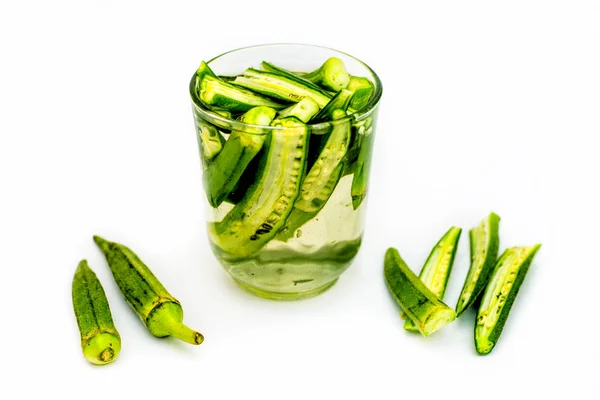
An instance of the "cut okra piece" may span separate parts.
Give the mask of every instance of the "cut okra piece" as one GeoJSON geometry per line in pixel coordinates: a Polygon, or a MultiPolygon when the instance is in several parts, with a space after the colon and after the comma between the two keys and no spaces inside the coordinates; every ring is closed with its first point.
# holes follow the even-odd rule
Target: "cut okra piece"
{"type": "MultiPolygon", "coordinates": [[[[248,127],[241,131],[235,130],[231,133],[222,150],[204,173],[204,179],[205,191],[210,205],[215,208],[219,207],[234,187],[251,161],[260,151],[268,135],[264,128],[256,128],[248,127]]],[[[268,107],[255,107],[242,116],[241,121],[248,124],[268,126],[276,115],[276,111],[268,107]]]]}
{"type": "Polygon", "coordinates": [[[351,193],[353,209],[356,210],[363,202],[367,194],[368,186],[368,182],[372,160],[372,149],[374,141],[374,135],[371,128],[366,130],[361,141],[358,157],[355,163],[355,167],[354,172],[351,189],[351,193]]]}
{"type": "Polygon", "coordinates": [[[207,105],[235,112],[245,112],[254,107],[260,106],[264,106],[276,109],[282,109],[286,106],[259,95],[253,92],[231,84],[209,75],[205,75],[200,82],[199,96],[201,101],[207,105]]]}
{"type": "Polygon", "coordinates": [[[217,78],[216,74],[211,69],[206,62],[202,61],[199,67],[196,72],[195,85],[196,94],[200,97],[200,84],[203,79],[205,76],[209,76],[213,78],[217,78]]]}
{"type": "Polygon", "coordinates": [[[306,166],[306,158],[309,134],[308,127],[294,116],[273,121],[272,126],[282,128],[271,131],[261,157],[256,181],[242,199],[225,217],[222,221],[211,225],[210,231],[211,241],[218,251],[223,252],[225,257],[236,260],[246,258],[256,253],[270,241],[282,227],[291,211],[294,203],[300,192],[300,187],[306,166]]]}
{"type": "Polygon", "coordinates": [[[263,95],[289,102],[298,102],[306,97],[311,97],[320,107],[324,107],[332,97],[329,93],[322,89],[318,90],[301,82],[279,75],[272,73],[249,68],[244,72],[243,76],[239,76],[232,82],[236,85],[246,88],[263,95]]]}
{"type": "MultiPolygon", "coordinates": [[[[210,124],[197,118],[196,123],[197,133],[201,156],[207,161],[213,160],[222,150],[225,144],[225,138],[220,133],[217,128],[210,124]]],[[[206,168],[208,163],[204,163],[206,168]]]]}
{"type": "Polygon", "coordinates": [[[387,287],[400,307],[410,320],[414,322],[419,332],[427,337],[451,322],[456,318],[455,312],[443,302],[429,289],[425,285],[406,264],[398,252],[395,248],[389,248],[385,254],[384,267],[384,275],[387,287]]]}
{"type": "Polygon", "coordinates": [[[302,75],[302,77],[323,87],[334,92],[337,92],[342,89],[346,88],[350,80],[350,76],[346,70],[345,66],[342,60],[335,57],[331,57],[322,64],[319,68],[312,72],[302,75]]]}
{"type": "MultiPolygon", "coordinates": [[[[340,178],[343,167],[342,161],[347,153],[350,137],[350,120],[334,123],[330,133],[325,141],[302,183],[299,198],[295,201],[293,210],[278,238],[279,240],[286,241],[293,237],[294,233],[303,225],[318,214],[332,194],[340,178]]],[[[340,119],[347,115],[344,110],[337,110],[333,113],[334,119],[340,119]]]]}
{"type": "Polygon", "coordinates": [[[273,64],[266,61],[263,61],[261,65],[265,71],[280,75],[298,83],[310,87],[319,92],[323,91],[323,89],[314,83],[292,72],[277,66],[273,64]]]}
{"type": "Polygon", "coordinates": [[[336,110],[340,110],[345,111],[348,109],[353,93],[345,89],[341,89],[310,121],[312,123],[326,122],[325,121],[333,120],[333,112],[336,110]]]}
{"type": "MultiPolygon", "coordinates": [[[[443,300],[449,277],[451,273],[462,229],[455,227],[451,227],[438,242],[432,250],[420,273],[419,277],[428,289],[441,300],[443,300]]],[[[407,331],[417,332],[418,330],[413,321],[407,318],[404,327],[407,331]]]]}
{"type": "Polygon", "coordinates": [[[315,115],[319,112],[319,106],[311,97],[306,97],[297,103],[285,109],[278,112],[278,118],[282,118],[290,116],[293,116],[299,119],[303,122],[306,123],[315,115]]]}
{"type": "Polygon", "coordinates": [[[351,77],[348,85],[346,89],[354,93],[354,95],[350,103],[350,107],[356,110],[362,109],[368,102],[370,98],[373,91],[374,87],[370,80],[366,78],[362,77],[355,77],[351,77]]]}
{"type": "Polygon", "coordinates": [[[514,302],[531,263],[535,255],[541,246],[539,243],[531,247],[515,247],[505,250],[496,265],[493,273],[486,287],[480,303],[475,326],[475,345],[477,353],[481,355],[489,354],[497,344],[511,308],[514,302]]]}
{"type": "Polygon", "coordinates": [[[457,318],[466,310],[473,305],[484,289],[494,268],[497,260],[499,248],[499,227],[500,217],[494,213],[490,213],[479,225],[469,231],[471,264],[456,306],[457,318]]]}

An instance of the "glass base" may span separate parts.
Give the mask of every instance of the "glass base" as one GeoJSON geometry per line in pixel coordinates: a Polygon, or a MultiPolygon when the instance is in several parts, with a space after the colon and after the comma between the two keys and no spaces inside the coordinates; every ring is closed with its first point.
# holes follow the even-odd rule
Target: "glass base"
{"type": "Polygon", "coordinates": [[[264,299],[290,301],[305,299],[317,296],[332,287],[338,280],[338,278],[321,286],[306,291],[296,292],[281,292],[269,291],[250,285],[246,282],[233,278],[236,283],[243,289],[248,292],[264,299]]]}

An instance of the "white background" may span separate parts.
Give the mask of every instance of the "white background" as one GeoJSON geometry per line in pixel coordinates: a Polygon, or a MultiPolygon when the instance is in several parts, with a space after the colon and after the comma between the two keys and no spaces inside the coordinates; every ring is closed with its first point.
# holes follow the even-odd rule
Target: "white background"
{"type": "MultiPolygon", "coordinates": [[[[600,281],[598,247],[599,231],[600,17],[598,2],[584,1],[368,1],[249,1],[243,2],[71,1],[4,1],[0,7],[0,258],[2,398],[157,398],[249,399],[402,398],[413,399],[600,398],[599,312],[597,290],[600,281]],[[355,263],[331,290],[316,298],[289,304],[258,299],[238,289],[211,256],[204,230],[200,168],[187,85],[199,62],[231,49],[266,42],[302,42],[334,47],[364,60],[378,72],[384,84],[376,144],[364,245],[355,263]],[[518,297],[499,344],[489,357],[476,356],[473,344],[473,311],[428,339],[406,333],[382,279],[382,257],[387,246],[396,246],[414,271],[419,269],[432,246],[451,224],[468,229],[492,210],[501,215],[501,246],[543,244],[518,297]],[[185,307],[185,322],[203,332],[207,340],[199,347],[151,337],[121,297],[101,255],[90,238],[95,233],[133,248],[185,307]],[[95,368],[83,359],[70,296],[72,273],[81,258],[86,258],[103,282],[124,347],[118,360],[109,366],[95,368]]],[[[445,300],[454,306],[468,267],[468,239],[464,234],[445,300]]]]}

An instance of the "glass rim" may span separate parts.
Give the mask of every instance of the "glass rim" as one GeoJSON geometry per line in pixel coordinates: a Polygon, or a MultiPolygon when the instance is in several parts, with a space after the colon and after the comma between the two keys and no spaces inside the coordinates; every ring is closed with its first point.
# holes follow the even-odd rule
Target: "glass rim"
{"type": "MultiPolygon", "coordinates": [[[[369,65],[348,53],[324,46],[309,44],[289,42],[291,43],[270,43],[260,44],[242,47],[230,50],[220,54],[210,59],[207,63],[208,64],[228,54],[249,49],[274,46],[292,46],[309,47],[323,49],[342,54],[354,60],[363,66],[372,75],[374,82],[374,92],[365,106],[351,114],[343,118],[312,124],[305,124],[310,128],[316,130],[325,129],[334,124],[343,123],[350,121],[362,121],[371,115],[380,102],[383,90],[381,81],[379,77],[369,65]]],[[[245,130],[248,128],[259,128],[265,130],[282,130],[287,128],[267,125],[257,125],[245,123],[234,119],[230,119],[216,113],[205,106],[199,98],[195,90],[195,82],[196,72],[194,72],[190,81],[189,88],[189,92],[193,102],[197,109],[203,117],[220,122],[227,125],[236,130],[245,130]]]]}

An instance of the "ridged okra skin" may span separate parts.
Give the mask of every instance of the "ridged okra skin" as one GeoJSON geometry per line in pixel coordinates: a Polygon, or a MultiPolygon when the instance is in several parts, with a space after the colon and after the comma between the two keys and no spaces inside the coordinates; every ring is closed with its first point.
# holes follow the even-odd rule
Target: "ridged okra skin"
{"type": "MultiPolygon", "coordinates": [[[[445,292],[452,269],[462,229],[457,227],[451,227],[435,245],[427,259],[420,273],[419,277],[424,284],[428,288],[441,300],[443,300],[445,292]]],[[[404,327],[407,331],[419,332],[413,321],[407,318],[404,327]]]]}
{"type": "Polygon", "coordinates": [[[80,333],[82,351],[86,359],[93,364],[101,365],[109,363],[115,360],[120,352],[121,346],[120,336],[114,325],[108,301],[103,288],[95,273],[90,268],[86,260],[82,260],[77,267],[72,284],[72,298],[74,311],[80,333]]]}
{"type": "MultiPolygon", "coordinates": [[[[264,143],[268,136],[265,129],[248,127],[243,130],[233,130],[223,148],[213,161],[204,172],[203,178],[205,190],[209,204],[217,209],[233,190],[247,168],[263,147],[264,143]]],[[[247,124],[266,126],[270,124],[276,115],[276,111],[270,107],[259,106],[251,109],[242,116],[241,121],[247,124]]]]}
{"type": "Polygon", "coordinates": [[[457,317],[461,315],[465,310],[472,306],[484,289],[495,266],[498,256],[500,240],[499,235],[499,229],[500,217],[494,213],[490,213],[479,225],[469,231],[470,243],[470,252],[471,264],[468,272],[456,306],[457,317]]]}
{"type": "Polygon", "coordinates": [[[172,296],[139,257],[130,249],[123,245],[108,241],[98,236],[94,236],[94,240],[105,256],[115,280],[127,302],[140,318],[150,333],[157,337],[175,336],[179,339],[192,344],[201,344],[204,339],[203,335],[191,329],[183,324],[183,311],[179,301],[172,296]]]}
{"type": "Polygon", "coordinates": [[[231,259],[244,258],[256,253],[274,237],[284,224],[299,194],[303,176],[305,172],[309,131],[305,124],[294,117],[287,117],[280,120],[273,121],[272,125],[283,128],[270,133],[262,153],[257,180],[242,199],[225,217],[222,221],[212,225],[210,232],[212,242],[220,252],[225,252],[231,259]]]}
{"type": "Polygon", "coordinates": [[[444,303],[432,292],[425,285],[406,264],[398,252],[395,248],[389,248],[385,254],[384,265],[384,275],[387,287],[396,301],[409,318],[414,322],[417,328],[424,336],[428,336],[454,320],[456,316],[454,311],[444,303]]]}
{"type": "Polygon", "coordinates": [[[515,247],[507,249],[499,259],[483,294],[477,315],[475,327],[475,345],[477,353],[484,355],[489,354],[497,344],[514,302],[534,257],[541,246],[537,244],[531,247],[515,247]]]}

